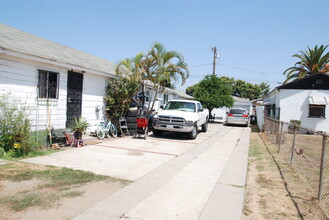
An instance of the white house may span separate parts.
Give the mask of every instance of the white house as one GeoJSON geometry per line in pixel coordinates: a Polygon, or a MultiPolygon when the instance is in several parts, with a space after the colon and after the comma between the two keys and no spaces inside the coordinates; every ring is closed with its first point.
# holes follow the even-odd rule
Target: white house
{"type": "Polygon", "coordinates": [[[0,94],[9,93],[24,100],[27,104],[33,108],[31,117],[32,121],[32,130],[44,130],[49,124],[54,126],[56,129],[69,127],[72,123],[74,118],[81,116],[86,118],[91,125],[97,124],[102,119],[104,110],[103,99],[105,92],[106,81],[115,75],[115,64],[107,60],[96,57],[84,52],[64,46],[2,24],[0,24],[0,94]]]}
{"type": "Polygon", "coordinates": [[[329,75],[325,73],[318,73],[311,76],[288,83],[278,87],[271,92],[264,100],[266,115],[286,122],[290,122],[290,120],[301,120],[301,125],[312,130],[329,132],[329,109],[327,106],[329,102],[329,75]]]}
{"type": "MultiPolygon", "coordinates": [[[[157,111],[159,110],[161,105],[165,105],[169,100],[181,99],[186,100],[191,100],[194,98],[193,97],[181,91],[173,89],[168,88],[164,88],[164,89],[158,92],[157,95],[155,103],[153,108],[156,112],[157,111]]],[[[156,92],[152,91],[152,86],[153,84],[149,81],[144,81],[145,87],[145,91],[146,101],[145,105],[148,106],[148,104],[153,104],[151,103],[154,99],[155,93],[156,92]]]]}

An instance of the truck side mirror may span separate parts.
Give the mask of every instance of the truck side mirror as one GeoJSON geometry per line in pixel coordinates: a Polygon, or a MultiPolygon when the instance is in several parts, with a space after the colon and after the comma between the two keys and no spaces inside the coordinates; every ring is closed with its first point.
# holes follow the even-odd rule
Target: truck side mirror
{"type": "Polygon", "coordinates": [[[201,109],[198,109],[198,112],[203,112],[203,111],[202,107],[201,109]]]}
{"type": "Polygon", "coordinates": [[[162,105],[160,105],[160,109],[163,109],[164,106],[162,105]]]}

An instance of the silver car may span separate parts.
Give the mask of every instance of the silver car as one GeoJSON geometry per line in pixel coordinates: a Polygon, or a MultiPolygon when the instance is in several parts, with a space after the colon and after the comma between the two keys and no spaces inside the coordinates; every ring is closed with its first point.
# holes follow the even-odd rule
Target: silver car
{"type": "Polygon", "coordinates": [[[227,112],[227,116],[226,119],[225,124],[235,124],[248,126],[249,124],[249,120],[250,118],[248,112],[243,108],[232,108],[227,112]]]}

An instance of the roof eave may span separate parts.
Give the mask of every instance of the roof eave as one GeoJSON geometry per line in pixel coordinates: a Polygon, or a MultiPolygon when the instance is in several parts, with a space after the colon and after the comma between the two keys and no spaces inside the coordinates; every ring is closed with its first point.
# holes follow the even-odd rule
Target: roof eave
{"type": "Polygon", "coordinates": [[[52,59],[50,59],[34,55],[24,53],[17,51],[9,50],[2,47],[0,47],[0,54],[3,54],[15,57],[26,59],[28,60],[40,62],[48,64],[61,66],[70,69],[74,69],[79,71],[83,71],[91,73],[98,75],[114,78],[115,77],[115,73],[106,72],[98,71],[98,70],[85,67],[74,64],[66,63],[67,62],[62,62],[52,59]]]}

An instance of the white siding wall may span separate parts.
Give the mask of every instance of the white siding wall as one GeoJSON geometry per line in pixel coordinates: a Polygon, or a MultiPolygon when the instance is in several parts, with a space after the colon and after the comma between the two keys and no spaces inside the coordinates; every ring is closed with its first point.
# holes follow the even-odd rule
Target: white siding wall
{"type": "Polygon", "coordinates": [[[64,127],[66,120],[66,96],[67,73],[59,69],[38,63],[27,62],[20,59],[14,60],[7,57],[0,57],[0,93],[10,93],[12,96],[20,98],[24,102],[32,109],[30,116],[32,123],[32,130],[42,130],[46,128],[48,118],[50,114],[52,124],[56,127],[64,127]],[[47,101],[44,99],[37,99],[38,68],[55,72],[59,72],[59,98],[57,99],[49,100],[49,111],[47,105],[47,101]],[[65,117],[63,118],[63,113],[65,117]]]}
{"type": "Polygon", "coordinates": [[[296,120],[301,120],[302,126],[318,131],[325,131],[329,132],[329,106],[327,105],[325,114],[326,118],[308,118],[309,112],[309,101],[308,97],[313,95],[318,96],[325,96],[329,100],[329,90],[295,90],[281,89],[280,92],[280,96],[278,96],[280,101],[279,108],[280,106],[280,120],[283,121],[288,122],[293,119],[296,120]]]}
{"type": "Polygon", "coordinates": [[[94,126],[104,119],[105,108],[103,98],[105,94],[106,80],[106,78],[100,76],[90,75],[85,73],[84,76],[83,83],[83,87],[82,110],[82,117],[85,117],[88,121],[91,126],[94,126]],[[96,106],[100,106],[101,110],[100,112],[96,112],[96,106]]]}
{"type": "MultiPolygon", "coordinates": [[[[20,98],[33,108],[30,116],[32,123],[32,130],[42,130],[46,129],[47,122],[50,115],[52,125],[57,129],[61,128],[65,128],[66,122],[67,80],[67,75],[68,69],[53,65],[45,64],[7,56],[5,55],[0,55],[0,94],[11,92],[9,93],[12,95],[20,98]],[[59,73],[59,99],[50,99],[47,106],[47,99],[37,99],[38,69],[42,69],[59,73]]],[[[105,82],[108,78],[89,74],[87,71],[84,75],[83,88],[82,112],[82,116],[87,118],[88,122],[92,125],[96,124],[103,119],[104,106],[103,101],[103,97],[105,94],[105,82]],[[100,106],[102,110],[98,114],[95,110],[96,105],[100,106]]]]}

